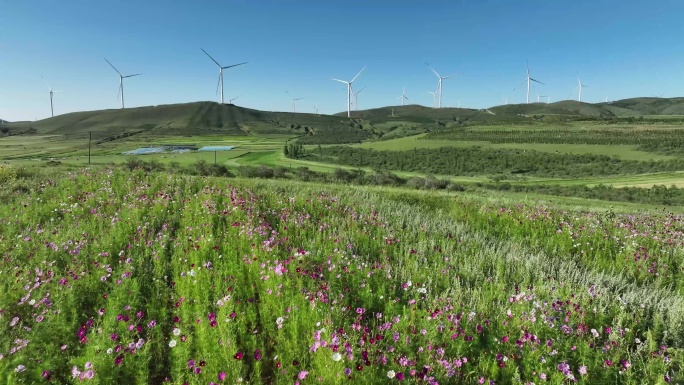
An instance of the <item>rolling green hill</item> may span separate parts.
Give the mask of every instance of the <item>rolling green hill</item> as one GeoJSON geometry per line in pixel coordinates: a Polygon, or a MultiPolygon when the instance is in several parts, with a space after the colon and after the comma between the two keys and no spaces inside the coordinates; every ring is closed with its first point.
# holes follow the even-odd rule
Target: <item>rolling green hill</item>
{"type": "Polygon", "coordinates": [[[262,111],[231,105],[223,105],[213,102],[200,102],[121,109],[69,113],[38,121],[6,123],[0,129],[0,136],[28,134],[55,135],[69,139],[83,138],[91,131],[94,139],[101,141],[113,140],[139,134],[159,136],[222,135],[282,134],[300,137],[299,141],[304,144],[355,143],[369,138],[388,137],[399,137],[464,125],[522,123],[541,116],[577,119],[608,119],[646,116],[667,119],[684,115],[684,98],[633,98],[607,103],[590,104],[567,100],[548,104],[540,103],[503,105],[484,109],[450,108],[435,109],[418,105],[392,106],[352,112],[352,120],[348,119],[345,112],[332,115],[262,111]]]}
{"type": "Polygon", "coordinates": [[[327,115],[318,115],[301,113],[271,112],[262,111],[231,105],[223,105],[213,102],[196,102],[192,103],[109,110],[91,111],[70,113],[34,122],[22,122],[8,125],[10,135],[30,134],[57,135],[69,138],[83,138],[91,131],[95,140],[110,140],[142,133],[155,136],[201,135],[285,134],[295,136],[304,136],[327,135],[334,131],[337,137],[344,132],[347,136],[364,138],[371,135],[349,120],[327,115]]]}

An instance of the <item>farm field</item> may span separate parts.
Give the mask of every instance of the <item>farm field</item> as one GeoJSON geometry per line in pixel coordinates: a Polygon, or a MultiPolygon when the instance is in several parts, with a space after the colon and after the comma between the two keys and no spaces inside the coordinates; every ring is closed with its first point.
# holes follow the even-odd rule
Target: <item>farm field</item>
{"type": "Polygon", "coordinates": [[[0,340],[0,378],[6,383],[67,382],[80,378],[96,383],[218,383],[230,378],[249,383],[375,383],[395,380],[474,384],[492,380],[497,383],[577,380],[581,383],[677,383],[684,380],[681,371],[684,334],[684,266],[682,262],[682,215],[650,212],[584,212],[555,207],[480,200],[446,193],[286,182],[193,177],[137,171],[104,170],[96,172],[78,171],[38,185],[31,194],[19,194],[0,207],[0,234],[4,250],[0,278],[3,336],[0,340]]]}

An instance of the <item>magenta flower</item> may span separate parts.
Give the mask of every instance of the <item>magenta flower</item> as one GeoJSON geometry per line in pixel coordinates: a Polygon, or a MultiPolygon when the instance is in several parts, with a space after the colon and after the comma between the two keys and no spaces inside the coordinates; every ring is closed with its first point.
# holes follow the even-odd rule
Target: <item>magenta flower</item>
{"type": "Polygon", "coordinates": [[[300,371],[298,374],[298,379],[303,380],[305,379],[309,372],[307,371],[300,371]]]}
{"type": "Polygon", "coordinates": [[[260,361],[261,359],[261,354],[259,349],[258,349],[256,350],[255,350],[254,354],[254,358],[256,361],[260,361]]]}
{"type": "Polygon", "coordinates": [[[218,375],[218,380],[220,381],[224,381],[226,377],[226,373],[224,372],[220,372],[218,375]]]}

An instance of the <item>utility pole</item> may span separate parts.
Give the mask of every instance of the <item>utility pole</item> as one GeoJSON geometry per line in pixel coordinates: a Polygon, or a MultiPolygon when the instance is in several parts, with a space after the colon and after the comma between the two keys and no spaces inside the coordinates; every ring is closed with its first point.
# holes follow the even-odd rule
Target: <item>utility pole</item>
{"type": "Polygon", "coordinates": [[[88,164],[91,164],[91,145],[92,137],[92,133],[90,130],[89,134],[89,138],[88,155],[88,164]]]}
{"type": "Polygon", "coordinates": [[[215,154],[214,159],[214,164],[218,163],[217,162],[217,151],[214,151],[214,156],[215,154]]]}

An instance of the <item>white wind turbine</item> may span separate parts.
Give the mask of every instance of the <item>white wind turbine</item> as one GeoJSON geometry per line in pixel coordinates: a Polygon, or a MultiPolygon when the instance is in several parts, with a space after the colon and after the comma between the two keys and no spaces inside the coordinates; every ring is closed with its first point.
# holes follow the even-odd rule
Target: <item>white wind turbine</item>
{"type": "MultiPolygon", "coordinates": [[[[292,112],[295,113],[296,113],[296,102],[297,100],[301,100],[304,98],[296,98],[292,97],[292,112]]],[[[290,96],[291,96],[287,90],[286,89],[286,93],[290,96]]]]}
{"type": "Polygon", "coordinates": [[[528,105],[529,103],[530,90],[531,82],[535,82],[540,84],[545,85],[545,84],[535,79],[531,78],[529,68],[529,64],[526,59],[527,69],[527,76],[525,80],[516,87],[515,86],[514,91],[521,85],[525,83],[527,83],[527,97],[526,101],[528,105]]]}
{"type": "Polygon", "coordinates": [[[237,99],[238,98],[240,98],[238,97],[240,96],[236,97],[229,100],[229,104],[233,104],[233,101],[237,99]]]}
{"type": "Polygon", "coordinates": [[[435,108],[436,106],[436,93],[434,92],[428,91],[428,93],[430,93],[433,97],[433,103],[432,107],[435,108]]]}
{"type": "Polygon", "coordinates": [[[400,99],[401,99],[402,106],[406,105],[404,104],[405,100],[409,100],[408,99],[405,95],[405,86],[402,90],[402,95],[397,98],[400,99]]]}
{"type": "Polygon", "coordinates": [[[443,77],[436,71],[426,63],[426,64],[438,78],[438,86],[436,91],[439,95],[439,101],[438,108],[442,108],[442,95],[443,97],[442,86],[443,80],[459,75],[460,75],[460,73],[443,77]]]}
{"type": "MultiPolygon", "coordinates": [[[[51,117],[54,117],[53,98],[53,94],[59,92],[61,92],[61,90],[53,90],[50,85],[46,82],[47,87],[49,91],[50,100],[51,112],[51,117]]],[[[41,76],[42,79],[45,80],[45,79],[41,76]]]]}
{"type": "Polygon", "coordinates": [[[223,70],[226,69],[238,66],[249,63],[245,62],[227,66],[222,66],[212,57],[204,50],[201,47],[201,49],[219,68],[219,77],[217,87],[217,92],[219,87],[220,87],[221,104],[224,104],[224,87],[223,74],[223,70]]]}
{"type": "Polygon", "coordinates": [[[142,73],[141,73],[130,75],[123,76],[105,57],[105,60],[118,74],[120,78],[120,82],[119,93],[121,97],[121,108],[123,109],[125,108],[124,103],[124,94],[123,79],[126,78],[142,75],[142,73]]]}
{"type": "Polygon", "coordinates": [[[580,79],[578,76],[578,85],[575,89],[579,90],[578,101],[581,102],[582,89],[589,86],[587,86],[582,84],[580,79]]]}
{"type": "Polygon", "coordinates": [[[330,79],[333,80],[343,83],[347,84],[348,92],[348,117],[350,117],[351,107],[352,88],[352,84],[355,79],[361,74],[366,67],[364,66],[360,72],[350,81],[349,82],[333,78],[330,79]]]}
{"type": "Polygon", "coordinates": [[[314,114],[317,115],[318,113],[318,109],[316,104],[314,107],[314,114]]]}

